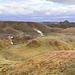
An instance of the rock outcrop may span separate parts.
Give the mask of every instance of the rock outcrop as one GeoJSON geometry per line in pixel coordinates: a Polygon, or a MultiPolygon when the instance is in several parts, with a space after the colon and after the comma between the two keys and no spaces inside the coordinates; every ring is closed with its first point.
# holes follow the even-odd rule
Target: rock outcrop
{"type": "Polygon", "coordinates": [[[63,29],[71,27],[75,27],[75,23],[70,23],[70,22],[66,20],[67,21],[61,22],[43,22],[43,24],[48,25],[46,26],[57,28],[55,27],[60,28],[65,28],[63,29]]]}

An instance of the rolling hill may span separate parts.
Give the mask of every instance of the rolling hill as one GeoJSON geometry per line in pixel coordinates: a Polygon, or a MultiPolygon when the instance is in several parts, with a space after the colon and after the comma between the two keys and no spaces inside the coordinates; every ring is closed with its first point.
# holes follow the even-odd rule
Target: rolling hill
{"type": "MultiPolygon", "coordinates": [[[[11,34],[12,35],[16,35],[14,34],[19,35],[21,36],[22,34],[29,35],[33,35],[34,36],[40,34],[37,32],[39,31],[43,33],[49,33],[50,32],[50,28],[47,26],[41,23],[33,22],[27,22],[13,21],[0,21],[0,34],[4,35],[4,34],[7,35],[11,34]],[[35,34],[36,35],[34,35],[34,34],[35,34]]],[[[1,36],[2,35],[0,35],[0,36],[1,36]]]]}
{"type": "Polygon", "coordinates": [[[3,75],[1,74],[5,75],[7,74],[8,75],[75,75],[75,51],[53,51],[43,54],[40,55],[30,59],[24,62],[21,62],[14,65],[6,68],[2,70],[0,74],[3,75]]]}

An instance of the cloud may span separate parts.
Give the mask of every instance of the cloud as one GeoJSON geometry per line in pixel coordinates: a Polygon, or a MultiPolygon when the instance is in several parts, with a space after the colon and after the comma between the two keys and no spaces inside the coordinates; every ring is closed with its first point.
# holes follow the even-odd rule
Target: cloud
{"type": "Polygon", "coordinates": [[[75,4],[75,0],[47,0],[45,1],[50,1],[60,3],[71,4],[75,4]]]}
{"type": "MultiPolygon", "coordinates": [[[[6,0],[6,2],[2,2],[5,0],[2,0],[0,3],[0,19],[9,20],[23,20],[28,21],[26,20],[33,21],[42,21],[51,20],[55,20],[56,19],[57,20],[63,18],[64,19],[68,18],[67,19],[71,18],[75,18],[73,17],[75,14],[75,5],[69,5],[63,6],[65,5],[60,3],[58,6],[58,3],[50,2],[55,0],[48,0],[50,1],[42,0],[13,0],[9,1],[11,0],[6,0]]],[[[59,1],[60,2],[63,0],[59,1]]]]}
{"type": "MultiPolygon", "coordinates": [[[[22,1],[14,0],[13,1],[11,0],[12,1],[6,0],[6,2],[3,2],[4,0],[0,3],[0,11],[3,13],[0,13],[1,14],[2,14],[6,15],[4,14],[9,15],[7,14],[12,15],[25,15],[34,13],[35,11],[39,11],[40,7],[41,9],[43,5],[44,7],[44,3],[48,3],[47,1],[43,0],[34,0],[36,1],[32,0],[20,0],[22,1]]],[[[52,2],[48,2],[50,3],[52,2]]]]}
{"type": "Polygon", "coordinates": [[[2,13],[3,14],[9,15],[7,14],[12,15],[18,15],[19,14],[20,15],[21,14],[25,15],[26,14],[34,13],[33,12],[31,9],[32,7],[27,5],[21,4],[17,3],[19,2],[15,2],[13,3],[9,3],[11,4],[6,3],[2,5],[0,5],[0,10],[2,13]]]}
{"type": "Polygon", "coordinates": [[[2,11],[0,11],[0,14],[2,14],[2,11]]]}

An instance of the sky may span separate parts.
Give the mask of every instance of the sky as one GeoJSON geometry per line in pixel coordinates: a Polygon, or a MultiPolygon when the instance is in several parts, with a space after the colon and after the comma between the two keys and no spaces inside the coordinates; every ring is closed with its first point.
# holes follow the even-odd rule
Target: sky
{"type": "Polygon", "coordinates": [[[75,0],[0,0],[0,21],[25,21],[40,22],[58,22],[62,21],[60,22],[67,20],[71,22],[75,22],[75,0]]]}

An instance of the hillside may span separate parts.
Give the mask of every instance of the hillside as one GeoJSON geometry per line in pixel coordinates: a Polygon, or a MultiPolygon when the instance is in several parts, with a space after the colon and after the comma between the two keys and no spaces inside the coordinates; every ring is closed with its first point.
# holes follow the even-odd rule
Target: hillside
{"type": "Polygon", "coordinates": [[[7,60],[11,60],[14,61],[12,60],[19,61],[26,60],[37,55],[47,52],[52,51],[61,51],[65,50],[63,51],[74,50],[75,48],[75,41],[74,37],[75,39],[74,35],[66,35],[68,36],[61,34],[64,36],[62,36],[59,34],[60,35],[50,34],[50,36],[38,37],[34,39],[30,39],[29,37],[29,39],[25,38],[18,38],[8,39],[6,38],[0,39],[0,55],[7,59],[7,60]],[[71,36],[73,37],[70,37],[71,36]]]}
{"type": "MultiPolygon", "coordinates": [[[[67,62],[67,61],[63,61],[65,57],[67,60],[69,60],[68,62],[72,60],[70,59],[71,60],[67,59],[67,55],[69,59],[70,58],[72,54],[72,59],[74,55],[73,53],[75,49],[75,41],[74,37],[75,38],[73,34],[63,34],[51,33],[50,35],[41,37],[38,37],[34,39],[28,38],[18,38],[16,37],[11,39],[7,38],[1,38],[0,41],[0,75],[15,75],[16,72],[17,74],[18,75],[37,75],[35,74],[39,75],[37,74],[41,75],[45,74],[45,72],[48,73],[50,73],[49,71],[53,71],[51,73],[53,73],[55,72],[55,69],[54,69],[56,65],[57,64],[57,67],[56,71],[57,71],[55,75],[57,74],[58,75],[63,75],[65,74],[61,73],[59,68],[61,67],[61,71],[63,70],[64,64],[65,63],[69,64],[67,62]],[[46,64],[47,62],[50,66],[50,63],[48,60],[53,61],[53,62],[51,66],[53,67],[48,68],[46,66],[48,65],[46,64]],[[59,63],[60,60],[63,64],[62,67],[59,63]],[[44,71],[46,72],[42,71],[46,68],[47,68],[46,71],[44,71]],[[61,55],[62,58],[58,59],[61,55]],[[40,65],[41,62],[41,65],[45,65],[42,67],[40,65]],[[52,70],[48,70],[51,68],[53,68],[52,70]],[[69,53],[64,53],[67,51],[69,53]],[[53,57],[52,57],[53,55],[57,55],[53,57]],[[37,66],[37,70],[36,68],[35,66],[37,66]],[[13,43],[13,44],[11,43],[12,41],[13,43]],[[53,52],[56,51],[58,52],[53,52]],[[63,51],[65,52],[60,52],[63,51]],[[44,59],[47,58],[46,60],[44,59]],[[70,57],[69,55],[70,53],[70,57]],[[55,63],[56,63],[55,65],[54,63],[55,63]],[[50,53],[47,53],[48,52],[50,53]],[[47,55],[49,56],[46,56],[47,55]],[[27,63],[29,64],[26,64],[27,63]],[[41,71],[43,72],[40,72],[41,71]]],[[[72,68],[70,67],[71,68],[66,70],[66,71],[69,70],[71,70],[71,74],[75,69],[75,68],[70,69],[72,68]]],[[[72,62],[70,62],[70,66],[71,64],[73,65],[75,64],[72,62]]],[[[67,73],[69,72],[64,72],[67,73]]],[[[69,65],[67,66],[69,67],[69,65]]]]}
{"type": "Polygon", "coordinates": [[[75,35],[75,27],[70,27],[72,28],[67,28],[59,32],[66,33],[74,33],[75,35]]]}
{"type": "Polygon", "coordinates": [[[23,62],[20,62],[16,64],[9,67],[5,67],[1,72],[0,75],[3,75],[1,74],[6,75],[75,75],[75,51],[53,51],[43,54],[40,55],[35,57],[23,62]]]}
{"type": "Polygon", "coordinates": [[[29,60],[17,66],[18,68],[18,70],[16,74],[14,75],[25,75],[23,74],[28,75],[75,75],[75,51],[65,51],[67,52],[63,51],[53,51],[55,52],[50,52],[40,55],[29,60]]]}
{"type": "Polygon", "coordinates": [[[35,37],[40,36],[42,36],[46,34],[55,33],[62,33],[60,32],[65,33],[75,33],[74,26],[75,28],[75,23],[71,23],[66,21],[62,22],[45,22],[41,23],[35,22],[27,22],[13,21],[0,21],[0,37],[7,37],[11,35],[14,36],[22,37],[27,36],[35,37]],[[67,29],[62,29],[65,28],[67,29]],[[72,29],[73,27],[73,31],[72,29]]]}
{"type": "Polygon", "coordinates": [[[51,27],[47,26],[42,23],[32,22],[25,22],[7,21],[0,21],[0,75],[75,75],[75,28],[73,27],[67,28],[65,29],[57,27],[51,27]],[[41,37],[42,36],[44,37],[41,37]]]}
{"type": "MultiPolygon", "coordinates": [[[[36,35],[39,35],[38,31],[37,33],[38,30],[43,33],[49,33],[50,32],[50,28],[47,26],[41,23],[33,22],[27,22],[13,21],[0,21],[0,34],[4,35],[9,35],[7,34],[16,35],[14,34],[19,35],[20,35],[20,36],[24,34],[27,35],[33,35],[34,37],[34,33],[36,35]]],[[[1,36],[2,35],[0,35],[0,36],[1,36]]]]}

